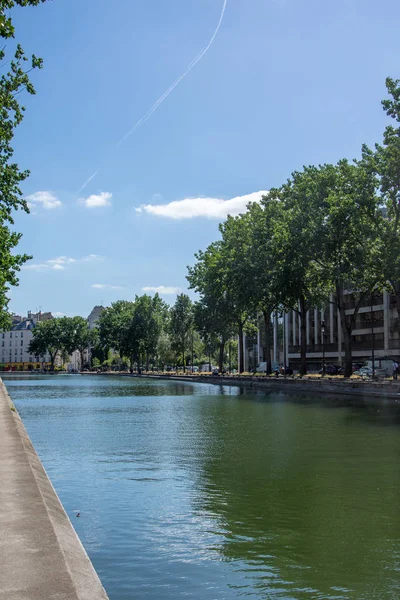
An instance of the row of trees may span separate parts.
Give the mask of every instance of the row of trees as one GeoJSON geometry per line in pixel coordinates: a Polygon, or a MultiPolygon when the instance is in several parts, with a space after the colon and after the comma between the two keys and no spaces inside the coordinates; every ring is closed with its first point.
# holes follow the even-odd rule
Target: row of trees
{"type": "Polygon", "coordinates": [[[55,361],[58,355],[65,363],[73,352],[79,351],[81,368],[84,366],[84,356],[85,352],[88,348],[95,347],[98,343],[98,333],[96,329],[89,329],[88,322],[83,317],[77,316],[72,318],[68,317],[55,318],[38,323],[33,332],[33,337],[29,345],[28,352],[37,357],[44,358],[47,353],[50,358],[51,370],[54,370],[55,361]]]}
{"type": "MultiPolygon", "coordinates": [[[[62,317],[38,323],[33,332],[33,337],[28,351],[35,356],[42,357],[49,355],[52,370],[58,355],[64,364],[75,350],[79,351],[81,358],[81,366],[85,366],[84,353],[89,348],[93,366],[117,364],[122,365],[127,363],[132,370],[135,365],[140,373],[143,366],[147,371],[155,367],[163,369],[168,365],[181,365],[185,371],[187,364],[212,363],[218,351],[221,370],[226,358],[220,351],[220,345],[216,336],[209,336],[206,318],[198,305],[193,303],[187,295],[183,294],[178,295],[175,304],[171,307],[157,294],[153,297],[146,295],[138,296],[132,301],[117,301],[103,311],[94,329],[89,329],[87,321],[81,317],[62,317]]],[[[234,343],[231,347],[231,360],[235,360],[234,343]]]]}
{"type": "MultiPolygon", "coordinates": [[[[98,322],[99,346],[106,355],[109,350],[116,350],[121,358],[127,357],[132,368],[136,365],[140,373],[142,365],[146,370],[155,367],[163,369],[168,365],[181,365],[185,371],[186,366],[208,362],[210,366],[215,356],[218,343],[217,335],[209,335],[209,329],[205,325],[206,316],[199,308],[198,302],[194,304],[186,294],[177,295],[175,304],[171,307],[156,294],[153,298],[147,295],[137,296],[134,301],[117,301],[103,311],[98,322]]],[[[224,356],[219,355],[220,368],[223,369],[224,356]]]]}
{"type": "Polygon", "coordinates": [[[313,307],[324,307],[331,301],[339,313],[343,333],[345,360],[345,377],[352,374],[352,334],[362,301],[374,290],[387,290],[397,297],[397,310],[400,315],[400,82],[389,78],[386,82],[389,98],[382,102],[386,114],[394,120],[385,130],[382,142],[373,149],[363,146],[360,159],[352,161],[344,159],[337,163],[306,167],[293,173],[290,179],[279,188],[272,189],[260,204],[249,204],[247,213],[226,219],[220,226],[221,239],[196,255],[196,263],[188,269],[188,283],[201,297],[195,308],[204,315],[204,329],[210,335],[217,335],[222,345],[235,333],[239,335],[240,371],[243,372],[243,332],[259,313],[263,315],[266,341],[267,369],[271,370],[270,332],[271,316],[274,311],[297,311],[301,325],[301,374],[306,374],[306,314],[313,307]],[[355,308],[351,314],[346,313],[346,301],[349,289],[354,294],[355,308]]]}

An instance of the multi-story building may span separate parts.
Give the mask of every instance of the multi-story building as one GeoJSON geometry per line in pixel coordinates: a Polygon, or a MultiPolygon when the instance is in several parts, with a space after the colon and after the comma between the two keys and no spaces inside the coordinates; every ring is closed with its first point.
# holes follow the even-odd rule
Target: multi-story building
{"type": "MultiPolygon", "coordinates": [[[[400,361],[400,338],[396,299],[387,292],[381,294],[377,293],[365,298],[360,307],[352,335],[352,353],[355,364],[371,358],[373,353],[376,360],[388,357],[400,361]]],[[[315,309],[308,311],[306,319],[306,336],[307,362],[310,367],[321,368],[323,357],[326,363],[342,364],[344,359],[343,337],[340,317],[332,301],[323,309],[315,309]]],[[[295,311],[290,311],[279,318],[275,315],[273,319],[272,360],[278,363],[297,367],[300,361],[301,328],[299,314],[295,311]]],[[[247,338],[245,344],[245,370],[249,370],[266,359],[264,336],[261,327],[257,336],[247,338]]],[[[354,313],[357,297],[349,291],[345,296],[346,314],[350,315],[354,313]]]]}
{"type": "Polygon", "coordinates": [[[27,317],[22,317],[15,314],[12,318],[12,326],[10,330],[0,333],[0,370],[30,370],[44,368],[48,367],[50,360],[50,356],[40,357],[33,356],[28,350],[29,344],[33,336],[32,332],[37,322],[52,318],[51,313],[38,313],[34,314],[29,311],[27,317]]]}

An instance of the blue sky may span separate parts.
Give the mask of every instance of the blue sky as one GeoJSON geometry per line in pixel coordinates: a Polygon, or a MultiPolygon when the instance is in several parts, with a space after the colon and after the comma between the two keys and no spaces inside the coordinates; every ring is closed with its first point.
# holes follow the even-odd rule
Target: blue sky
{"type": "Polygon", "coordinates": [[[336,0],[332,2],[310,0],[228,0],[224,20],[211,48],[140,129],[117,146],[122,138],[208,44],[220,18],[223,0],[53,0],[37,8],[13,10],[18,37],[26,51],[44,57],[44,69],[33,76],[38,95],[25,99],[28,113],[15,138],[16,160],[33,173],[22,189],[32,204],[32,214],[17,216],[16,228],[23,233],[20,249],[35,256],[21,273],[20,286],[12,291],[11,311],[22,313],[40,308],[58,313],[87,315],[95,304],[130,298],[148,288],[161,288],[165,299],[173,303],[177,289],[186,290],[186,265],[192,263],[194,252],[205,247],[218,236],[218,223],[226,213],[240,211],[248,195],[255,200],[260,192],[280,184],[301,165],[357,157],[362,143],[372,144],[380,139],[386,120],[379,103],[385,94],[385,76],[400,77],[400,3],[396,0],[336,0]],[[78,190],[100,166],[99,174],[79,194],[78,190]]]}

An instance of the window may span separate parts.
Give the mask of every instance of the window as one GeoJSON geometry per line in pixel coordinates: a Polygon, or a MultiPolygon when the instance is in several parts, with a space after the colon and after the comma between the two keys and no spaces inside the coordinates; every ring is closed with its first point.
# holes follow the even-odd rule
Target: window
{"type": "Polygon", "coordinates": [[[21,338],[21,346],[23,346],[23,340],[21,338]]]}
{"type": "Polygon", "coordinates": [[[23,332],[21,330],[21,339],[23,336],[23,332]]]}
{"type": "Polygon", "coordinates": [[[10,340],[12,337],[12,332],[10,332],[10,340]]]}
{"type": "Polygon", "coordinates": [[[2,346],[3,348],[5,344],[3,340],[2,342],[2,346]]]}

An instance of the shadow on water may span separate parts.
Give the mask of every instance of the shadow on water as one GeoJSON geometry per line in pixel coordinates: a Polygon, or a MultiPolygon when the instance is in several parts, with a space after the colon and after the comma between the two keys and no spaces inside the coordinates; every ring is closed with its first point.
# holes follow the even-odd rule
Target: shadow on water
{"type": "MultiPolygon", "coordinates": [[[[328,406],[342,410],[330,410],[320,401],[305,397],[296,406],[293,400],[285,397],[270,405],[267,414],[263,409],[266,399],[257,395],[245,417],[239,409],[223,410],[223,418],[211,419],[205,410],[200,430],[205,439],[214,441],[215,447],[204,455],[197,487],[200,493],[194,504],[199,513],[213,515],[218,521],[217,530],[225,532],[216,547],[224,559],[232,563],[264,597],[295,598],[387,599],[400,597],[400,521],[398,514],[397,491],[400,485],[400,440],[396,428],[391,436],[384,430],[364,426],[377,415],[363,412],[359,398],[354,402],[348,400],[328,406]]],[[[384,423],[390,420],[393,408],[386,407],[384,423]]]]}

